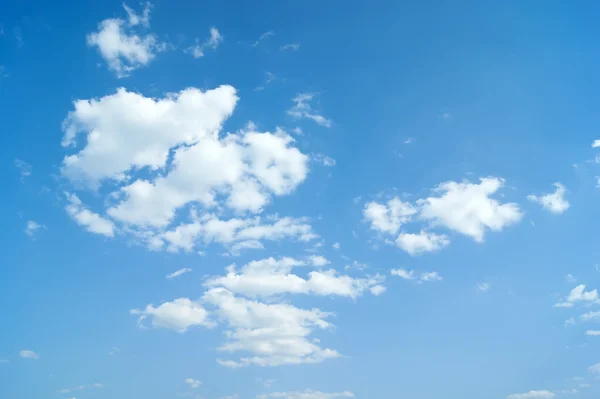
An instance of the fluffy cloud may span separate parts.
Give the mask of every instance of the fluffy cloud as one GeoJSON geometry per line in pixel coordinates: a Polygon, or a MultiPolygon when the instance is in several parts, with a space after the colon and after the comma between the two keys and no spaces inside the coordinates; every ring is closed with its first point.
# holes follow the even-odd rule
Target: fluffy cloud
{"type": "Polygon", "coordinates": [[[549,391],[545,390],[533,390],[526,393],[516,394],[512,394],[507,396],[507,399],[552,399],[556,397],[557,396],[553,393],[549,391]]]}
{"type": "Polygon", "coordinates": [[[183,145],[190,145],[204,138],[214,138],[218,133],[224,120],[231,115],[238,99],[235,88],[229,86],[222,86],[205,92],[192,88],[158,99],[148,98],[120,87],[115,94],[96,99],[74,101],[74,109],[63,122],[64,136],[62,142],[63,147],[74,147],[77,134],[85,133],[87,139],[84,148],[77,153],[64,158],[62,170],[63,175],[75,180],[81,180],[94,184],[106,179],[127,180],[127,172],[144,168],[155,171],[165,167],[171,149],[183,145]]]}
{"type": "Polygon", "coordinates": [[[196,39],[196,44],[186,49],[185,52],[191,54],[195,58],[200,58],[204,56],[205,49],[209,49],[216,50],[217,48],[223,40],[223,38],[219,31],[216,27],[210,27],[210,35],[208,39],[204,42],[200,43],[199,39],[196,39]]]}
{"type": "Polygon", "coordinates": [[[411,255],[417,255],[428,252],[435,252],[449,245],[450,241],[446,235],[430,232],[429,229],[442,227],[469,236],[479,243],[483,242],[486,230],[498,231],[521,220],[522,214],[518,205],[514,203],[501,203],[490,196],[498,191],[505,183],[502,179],[494,177],[480,179],[480,183],[460,182],[451,181],[440,184],[434,191],[435,196],[419,199],[413,204],[405,202],[395,197],[385,203],[373,201],[367,203],[363,210],[364,219],[369,223],[371,229],[381,233],[396,236],[393,242],[399,247],[411,255]],[[428,222],[418,233],[408,233],[401,231],[407,223],[428,222]]]}
{"type": "Polygon", "coordinates": [[[198,303],[186,298],[180,298],[170,302],[166,302],[155,308],[152,304],[148,304],[144,310],[136,309],[131,310],[130,314],[135,315],[139,315],[138,326],[143,327],[143,321],[148,318],[151,318],[151,325],[155,328],[167,328],[182,333],[186,332],[191,326],[204,326],[211,327],[214,325],[208,318],[208,312],[198,303]]]}
{"type": "Polygon", "coordinates": [[[292,99],[294,106],[287,111],[287,114],[291,116],[296,119],[300,119],[304,118],[312,120],[318,124],[325,127],[331,127],[332,122],[328,119],[321,115],[316,112],[309,103],[313,98],[315,94],[309,93],[301,93],[292,99]]]}
{"type": "Polygon", "coordinates": [[[226,220],[222,220],[211,214],[208,214],[190,224],[182,224],[173,229],[160,234],[147,236],[146,239],[149,246],[155,249],[162,248],[166,243],[168,251],[175,252],[180,250],[189,251],[194,249],[199,240],[206,245],[215,242],[228,246],[232,254],[237,255],[241,250],[250,248],[259,249],[263,248],[261,240],[280,240],[285,238],[308,242],[318,237],[312,230],[312,227],[307,223],[306,219],[285,217],[279,219],[275,217],[267,218],[256,217],[252,218],[233,218],[226,220]]]}
{"type": "Polygon", "coordinates": [[[74,182],[87,185],[106,195],[104,215],[86,210],[76,196],[70,196],[69,214],[90,231],[112,236],[116,228],[155,250],[193,251],[199,241],[207,245],[216,242],[226,245],[233,255],[247,248],[262,248],[261,240],[278,240],[287,237],[307,241],[316,237],[305,219],[274,216],[261,217],[251,215],[262,212],[274,196],[290,195],[307,176],[309,158],[295,147],[293,138],[279,128],[274,132],[258,132],[252,123],[237,133],[221,134],[222,124],[232,113],[238,100],[236,90],[229,85],[202,92],[192,87],[160,98],[151,98],[122,89],[113,94],[98,99],[78,100],[63,123],[64,134],[62,145],[66,148],[76,148],[76,152],[64,158],[61,170],[64,176],[74,182]],[[188,218],[177,218],[183,208],[193,209],[188,218]],[[228,212],[236,216],[223,220],[221,215],[228,212]],[[78,135],[85,135],[85,140],[78,140],[78,135]]]}
{"type": "Polygon", "coordinates": [[[586,292],[585,289],[585,285],[581,284],[574,288],[569,294],[565,300],[554,305],[554,307],[568,308],[573,307],[576,303],[580,302],[599,303],[598,293],[596,289],[586,292]]]}
{"type": "Polygon", "coordinates": [[[158,42],[154,34],[139,35],[134,32],[136,25],[149,26],[150,7],[148,2],[142,16],[138,15],[130,8],[124,5],[126,11],[128,15],[128,21],[120,18],[112,18],[103,20],[98,26],[98,31],[87,35],[87,44],[91,47],[96,47],[112,71],[120,78],[128,76],[131,72],[151,62],[155,58],[156,53],[165,49],[165,45],[158,42]]]}
{"type": "Polygon", "coordinates": [[[443,277],[437,272],[426,272],[418,273],[413,270],[409,270],[400,268],[398,269],[392,269],[390,272],[391,275],[399,277],[410,281],[414,281],[418,283],[439,281],[443,281],[443,277]]]}
{"type": "Polygon", "coordinates": [[[545,194],[541,196],[537,196],[532,194],[527,197],[530,201],[539,203],[543,208],[553,213],[558,214],[565,212],[570,206],[569,202],[564,198],[566,191],[565,187],[559,183],[553,183],[556,188],[555,193],[545,194]]]}
{"type": "Polygon", "coordinates": [[[89,211],[75,194],[66,193],[66,196],[70,204],[65,207],[66,211],[76,223],[84,227],[87,231],[109,237],[113,237],[115,228],[113,222],[93,212],[89,211]]]}
{"type": "Polygon", "coordinates": [[[600,139],[597,140],[596,140],[592,143],[592,147],[595,148],[596,148],[600,147],[600,139]]]}
{"type": "Polygon", "coordinates": [[[304,310],[285,303],[279,304],[267,304],[235,296],[233,293],[224,288],[214,288],[205,293],[203,300],[217,308],[216,313],[220,319],[231,328],[226,334],[229,341],[218,349],[229,353],[241,352],[250,353],[249,357],[243,357],[238,360],[217,360],[222,365],[233,368],[244,367],[254,364],[261,366],[275,366],[287,364],[316,363],[339,356],[338,352],[334,350],[320,347],[317,340],[309,340],[308,337],[315,328],[327,329],[333,326],[325,319],[332,315],[318,309],[304,310]]]}
{"type": "MultiPolygon", "coordinates": [[[[287,293],[294,294],[331,295],[355,298],[361,295],[368,290],[380,284],[382,280],[379,276],[360,279],[338,274],[334,269],[308,272],[308,276],[304,278],[292,273],[293,268],[299,266],[306,266],[308,262],[291,258],[268,258],[258,261],[253,261],[245,265],[238,271],[234,265],[227,267],[227,275],[210,279],[206,284],[210,287],[223,287],[233,293],[253,297],[265,297],[287,293]]],[[[313,256],[309,261],[315,266],[322,266],[326,264],[323,257],[313,256]]],[[[383,292],[381,288],[375,288],[375,292],[379,294],[383,292]]]]}
{"type": "Polygon", "coordinates": [[[284,392],[274,392],[274,393],[258,395],[256,399],[271,399],[269,398],[278,399],[322,399],[345,398],[354,398],[354,394],[348,391],[333,393],[326,393],[318,391],[308,389],[304,391],[284,392]]]}
{"type": "Polygon", "coordinates": [[[417,212],[414,206],[409,203],[403,202],[399,198],[395,197],[384,204],[378,203],[373,201],[366,204],[363,211],[365,219],[370,225],[371,229],[384,233],[394,234],[398,232],[402,224],[408,222],[417,212]]]}
{"type": "Polygon", "coordinates": [[[446,235],[441,235],[424,231],[417,234],[411,233],[401,233],[396,240],[396,245],[412,256],[419,255],[428,252],[433,252],[438,251],[449,245],[450,242],[446,235]]]}
{"type": "Polygon", "coordinates": [[[420,217],[431,222],[436,226],[442,226],[473,238],[476,242],[483,242],[486,230],[500,231],[505,227],[520,221],[523,215],[516,203],[502,203],[489,197],[498,191],[504,184],[504,180],[494,177],[481,178],[479,184],[467,182],[460,183],[451,181],[440,184],[434,191],[441,194],[416,201],[420,208],[420,217]]]}
{"type": "Polygon", "coordinates": [[[21,358],[35,360],[39,360],[40,356],[35,352],[31,350],[22,350],[18,353],[21,358]]]}

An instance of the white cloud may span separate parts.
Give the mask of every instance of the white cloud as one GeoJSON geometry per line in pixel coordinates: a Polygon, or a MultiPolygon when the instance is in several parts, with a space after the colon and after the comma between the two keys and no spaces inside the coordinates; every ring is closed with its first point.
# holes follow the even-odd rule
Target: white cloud
{"type": "Polygon", "coordinates": [[[571,274],[567,274],[565,277],[566,281],[569,283],[575,283],[577,281],[575,277],[571,274]]]}
{"type": "Polygon", "coordinates": [[[15,159],[14,162],[15,167],[19,170],[21,181],[24,181],[25,178],[31,176],[32,170],[32,166],[28,163],[24,161],[19,159],[15,159]]]}
{"type": "Polygon", "coordinates": [[[113,237],[115,228],[113,223],[109,220],[93,212],[89,211],[75,194],[66,193],[66,196],[70,204],[65,207],[66,211],[76,223],[84,227],[87,231],[109,237],[113,237]]]}
{"type": "Polygon", "coordinates": [[[596,148],[600,147],[600,139],[597,140],[596,140],[592,143],[592,147],[595,148],[596,148]]]}
{"type": "Polygon", "coordinates": [[[584,321],[600,321],[600,311],[592,311],[581,315],[581,319],[584,321]]]}
{"type": "Polygon", "coordinates": [[[245,352],[249,353],[250,357],[243,357],[237,360],[228,360],[218,359],[218,363],[224,366],[233,368],[244,367],[251,365],[268,366],[276,366],[286,364],[317,363],[330,358],[338,357],[339,353],[334,350],[320,347],[315,339],[311,341],[307,338],[315,328],[327,329],[333,326],[324,319],[332,315],[318,309],[304,310],[288,304],[268,304],[237,297],[225,288],[214,288],[206,292],[203,298],[205,302],[211,304],[217,308],[216,312],[221,320],[231,328],[226,334],[228,341],[218,349],[226,353],[245,352]]]}
{"type": "Polygon", "coordinates": [[[407,223],[418,211],[412,204],[401,201],[399,198],[395,197],[383,204],[373,201],[365,204],[363,211],[365,220],[370,223],[370,228],[379,232],[393,234],[397,233],[403,223],[407,223]]]}
{"type": "Polygon", "coordinates": [[[283,392],[277,392],[266,394],[258,395],[256,399],[323,399],[346,398],[353,398],[355,397],[353,393],[348,391],[332,393],[326,393],[318,391],[308,389],[303,391],[283,392]]]}
{"type": "Polygon", "coordinates": [[[298,43],[291,43],[283,45],[280,48],[281,51],[296,51],[300,48],[300,44],[298,43]]]}
{"type": "Polygon", "coordinates": [[[500,231],[505,227],[520,221],[523,215],[516,203],[502,203],[489,197],[498,191],[504,184],[504,180],[495,177],[481,178],[479,184],[467,182],[460,183],[451,181],[440,184],[434,191],[442,193],[440,197],[429,197],[425,199],[418,200],[417,204],[421,207],[420,218],[431,221],[436,226],[442,226],[468,236],[479,242],[483,242],[486,229],[493,231],[500,231]]]}
{"type": "Polygon", "coordinates": [[[287,111],[287,114],[297,119],[307,118],[312,120],[318,124],[325,127],[331,127],[332,121],[319,114],[313,109],[309,103],[313,98],[315,94],[309,93],[301,93],[296,96],[291,100],[295,103],[294,106],[287,111]]]}
{"type": "Polygon", "coordinates": [[[375,285],[370,288],[370,291],[372,295],[378,296],[386,292],[387,290],[387,288],[385,286],[381,285],[375,285]]]}
{"type": "Polygon", "coordinates": [[[34,237],[39,229],[46,227],[32,220],[30,220],[26,222],[25,234],[30,237],[34,237]]]}
{"type": "Polygon", "coordinates": [[[160,250],[166,242],[168,250],[175,252],[182,250],[190,252],[194,249],[199,241],[207,245],[213,242],[220,243],[227,246],[232,255],[239,255],[240,250],[249,249],[263,249],[262,240],[280,240],[285,238],[308,242],[318,237],[304,218],[292,218],[288,217],[280,218],[274,217],[266,218],[272,223],[265,223],[265,218],[257,217],[244,219],[236,218],[225,220],[218,219],[215,215],[207,214],[201,219],[189,224],[182,224],[173,229],[157,235],[152,235],[146,238],[149,247],[160,250]]]}
{"type": "Polygon", "coordinates": [[[516,394],[512,394],[507,396],[507,399],[552,399],[556,397],[557,396],[553,393],[549,391],[545,390],[533,390],[526,393],[516,394]]]}
{"type": "Polygon", "coordinates": [[[40,356],[35,352],[31,350],[22,350],[18,353],[21,358],[35,360],[39,360],[40,356]]]}
{"type": "Polygon", "coordinates": [[[157,41],[156,35],[150,34],[138,36],[134,31],[134,27],[138,25],[149,26],[149,18],[150,8],[148,3],[141,16],[137,14],[130,8],[124,5],[128,17],[128,21],[118,18],[111,18],[103,20],[98,27],[98,31],[87,35],[87,44],[91,47],[97,47],[101,55],[107,63],[110,70],[114,72],[118,78],[126,77],[133,71],[150,63],[155,57],[157,52],[164,50],[165,46],[157,41]]]}
{"type": "Polygon", "coordinates": [[[262,41],[267,39],[275,35],[275,32],[273,31],[267,31],[263,33],[262,33],[256,42],[254,42],[252,46],[255,47],[259,45],[262,41]]]}
{"type": "Polygon", "coordinates": [[[193,251],[199,239],[205,243],[220,242],[231,247],[232,254],[246,248],[262,248],[261,239],[278,240],[287,236],[308,241],[316,236],[303,218],[271,217],[251,217],[247,214],[261,213],[274,196],[290,195],[308,174],[308,157],[297,149],[291,136],[278,128],[274,133],[258,132],[253,124],[234,134],[219,135],[222,125],[232,112],[238,99],[235,89],[229,85],[205,92],[192,88],[157,99],[120,89],[114,94],[98,99],[75,101],[75,109],[64,121],[63,147],[75,146],[77,135],[83,133],[88,137],[78,152],[64,158],[61,170],[63,175],[75,182],[84,183],[100,192],[106,187],[113,191],[106,196],[104,213],[113,220],[72,205],[72,214],[105,220],[103,234],[110,235],[115,228],[114,222],[121,224],[119,230],[154,249],[193,251]],[[174,224],[177,211],[186,206],[199,207],[194,217],[183,218],[174,224]],[[238,216],[225,221],[208,212],[213,209],[220,214],[228,211],[238,216]]]}
{"type": "Polygon", "coordinates": [[[170,302],[166,302],[155,308],[152,304],[148,304],[144,310],[135,309],[131,310],[130,314],[135,315],[139,315],[138,326],[143,327],[143,321],[148,318],[151,318],[151,325],[155,328],[164,328],[174,330],[181,333],[186,332],[190,327],[197,326],[202,326],[211,327],[215,324],[209,320],[207,311],[198,303],[186,298],[180,298],[170,302]]]}
{"type": "Polygon", "coordinates": [[[491,288],[491,284],[488,282],[478,282],[476,285],[476,289],[479,293],[483,293],[488,292],[491,288]]]}
{"type": "Polygon", "coordinates": [[[543,208],[553,213],[558,214],[565,212],[570,206],[569,202],[564,198],[566,191],[565,187],[559,183],[553,183],[556,188],[555,192],[550,194],[545,194],[541,196],[537,196],[532,194],[526,197],[531,201],[539,203],[543,208]]]}
{"type": "Polygon", "coordinates": [[[341,246],[339,242],[337,242],[333,244],[332,247],[333,248],[337,250],[339,250],[341,246]]]}
{"type": "MultiPolygon", "coordinates": [[[[367,290],[372,291],[373,287],[380,285],[383,279],[379,276],[363,278],[353,278],[347,275],[341,275],[334,269],[315,271],[309,271],[306,278],[292,273],[293,268],[310,264],[317,266],[324,266],[330,262],[321,256],[312,256],[306,261],[286,257],[278,259],[270,258],[250,262],[238,270],[232,265],[228,267],[226,275],[210,279],[205,283],[209,287],[223,287],[233,293],[253,297],[266,297],[288,293],[294,294],[332,295],[355,298],[361,295],[367,290]]],[[[381,288],[375,288],[375,293],[382,293],[381,288]]]]}
{"type": "Polygon", "coordinates": [[[184,274],[192,271],[192,269],[190,268],[182,268],[166,276],[167,279],[171,279],[175,278],[184,274]]]}
{"type": "Polygon", "coordinates": [[[224,41],[222,36],[216,27],[210,27],[210,35],[208,39],[201,43],[200,44],[199,39],[196,39],[196,44],[184,50],[187,53],[191,54],[195,58],[200,58],[204,56],[205,49],[209,49],[216,50],[219,45],[224,41]]]}
{"type": "Polygon", "coordinates": [[[589,367],[588,370],[590,373],[600,375],[600,363],[598,363],[594,365],[589,367]]]}
{"type": "Polygon", "coordinates": [[[419,283],[428,282],[443,281],[443,277],[439,273],[434,271],[430,272],[426,272],[418,273],[413,270],[398,268],[400,269],[392,269],[390,272],[391,275],[399,277],[406,280],[413,281],[419,283]]]}
{"type": "Polygon", "coordinates": [[[600,336],[600,330],[587,330],[585,333],[585,335],[590,336],[600,336]]]}
{"type": "Polygon", "coordinates": [[[412,256],[419,255],[428,252],[432,252],[439,251],[451,243],[447,237],[448,236],[422,231],[418,234],[410,233],[401,233],[396,240],[396,245],[412,256]]]}
{"type": "MultiPolygon", "coordinates": [[[[413,204],[401,201],[397,196],[384,203],[373,201],[366,204],[363,210],[364,219],[369,223],[371,229],[390,235],[398,234],[393,242],[399,247],[413,256],[428,252],[438,251],[449,245],[450,241],[446,235],[430,232],[429,229],[443,227],[471,237],[477,242],[483,242],[486,230],[500,231],[505,227],[517,222],[523,217],[517,203],[502,203],[489,197],[505,184],[502,179],[493,177],[479,179],[480,183],[476,184],[465,181],[461,183],[451,181],[440,184],[433,192],[442,194],[418,200],[413,204]],[[404,225],[418,222],[428,222],[427,226],[423,226],[418,234],[402,232],[404,225]]],[[[388,238],[385,243],[393,243],[388,238]]]]}
{"type": "Polygon", "coordinates": [[[574,288],[572,290],[564,302],[560,302],[554,305],[554,307],[567,308],[573,307],[575,303],[584,302],[599,303],[598,294],[597,290],[595,289],[591,291],[585,292],[585,285],[581,284],[574,288]]]}
{"type": "Polygon", "coordinates": [[[170,94],[161,99],[148,98],[120,87],[115,94],[96,99],[74,101],[74,109],[63,122],[64,136],[62,142],[63,147],[71,147],[76,145],[76,136],[81,133],[87,133],[87,141],[85,147],[76,154],[65,157],[63,161],[62,174],[70,178],[96,184],[105,179],[120,181],[126,180],[129,172],[147,167],[153,172],[165,167],[171,149],[181,145],[190,145],[206,137],[214,137],[219,131],[224,120],[231,115],[238,99],[235,88],[229,86],[220,86],[219,88],[203,92],[194,88],[189,88],[176,94],[170,94]]]}
{"type": "Polygon", "coordinates": [[[187,378],[186,380],[185,378],[185,383],[189,385],[190,388],[194,389],[199,388],[202,383],[201,381],[191,378],[187,378]]]}

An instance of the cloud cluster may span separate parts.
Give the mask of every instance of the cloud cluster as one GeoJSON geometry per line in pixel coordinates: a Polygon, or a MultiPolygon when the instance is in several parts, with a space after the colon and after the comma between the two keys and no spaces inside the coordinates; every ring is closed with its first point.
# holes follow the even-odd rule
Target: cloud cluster
{"type": "MultiPolygon", "coordinates": [[[[316,330],[331,330],[334,326],[328,321],[334,314],[316,308],[304,309],[292,305],[284,298],[293,295],[335,296],[356,299],[367,291],[376,296],[384,292],[383,276],[366,276],[359,278],[339,274],[335,269],[329,268],[330,262],[321,256],[315,255],[302,259],[286,257],[277,259],[268,258],[250,262],[238,269],[234,265],[228,266],[226,275],[209,278],[205,283],[206,291],[199,300],[195,301],[185,298],[163,303],[159,306],[147,305],[143,310],[135,309],[130,313],[138,316],[139,327],[146,327],[145,321],[149,318],[151,327],[169,329],[182,333],[194,326],[214,327],[219,324],[226,328],[226,342],[217,350],[230,355],[240,352],[244,354],[237,358],[218,358],[218,363],[227,367],[236,368],[254,365],[263,366],[274,366],[290,364],[315,363],[340,356],[337,351],[320,345],[320,341],[310,337],[316,330]],[[306,276],[293,273],[294,269],[307,269],[306,276]]],[[[437,278],[433,274],[423,279],[430,280],[437,278]]]]}
{"type": "Polygon", "coordinates": [[[413,203],[405,202],[396,197],[384,203],[373,201],[366,203],[363,210],[364,219],[369,223],[371,229],[385,235],[394,237],[394,244],[412,255],[437,251],[449,245],[450,241],[447,235],[431,232],[430,229],[443,228],[465,235],[480,243],[484,241],[486,231],[499,231],[521,220],[523,214],[516,203],[503,203],[491,197],[504,185],[504,180],[496,177],[480,178],[479,183],[449,181],[441,184],[432,191],[435,195],[420,199],[413,203]],[[418,233],[409,233],[404,231],[404,225],[417,222],[425,223],[418,233]]]}
{"type": "Polygon", "coordinates": [[[216,242],[226,245],[233,255],[247,248],[262,248],[261,240],[288,238],[308,241],[316,237],[305,219],[274,216],[258,216],[274,197],[291,194],[307,177],[309,157],[296,148],[292,137],[279,128],[272,132],[259,132],[252,123],[236,133],[221,133],[223,123],[232,114],[238,100],[236,90],[229,85],[206,91],[190,88],[158,98],[149,98],[122,88],[102,98],[75,101],[73,110],[64,121],[63,148],[77,151],[64,157],[61,169],[62,175],[78,185],[91,188],[105,195],[103,214],[90,211],[75,194],[66,194],[70,204],[66,208],[72,218],[91,232],[111,237],[118,231],[125,233],[155,250],[193,251],[199,241],[205,244],[216,242]],[[225,212],[235,216],[227,219],[221,217],[225,212]],[[188,217],[181,213],[188,208],[188,217]]]}

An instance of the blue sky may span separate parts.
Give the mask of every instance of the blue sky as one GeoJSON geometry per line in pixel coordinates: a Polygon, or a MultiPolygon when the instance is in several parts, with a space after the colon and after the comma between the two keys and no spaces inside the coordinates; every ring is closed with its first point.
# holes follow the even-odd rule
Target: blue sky
{"type": "Polygon", "coordinates": [[[156,2],[151,4],[120,1],[0,4],[0,100],[2,204],[0,303],[3,313],[0,335],[0,398],[64,398],[329,399],[333,398],[508,399],[597,398],[600,393],[600,324],[598,220],[600,154],[598,101],[600,60],[596,2],[459,2],[347,2],[340,4],[306,1],[156,2]]]}

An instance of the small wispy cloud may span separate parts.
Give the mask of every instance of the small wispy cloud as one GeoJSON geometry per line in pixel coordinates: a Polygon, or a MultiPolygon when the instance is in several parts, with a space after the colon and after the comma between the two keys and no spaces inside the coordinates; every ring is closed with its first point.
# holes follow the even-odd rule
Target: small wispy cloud
{"type": "Polygon", "coordinates": [[[28,220],[24,231],[26,235],[32,238],[34,238],[36,234],[40,229],[45,228],[45,226],[36,222],[32,220],[28,220]]]}
{"type": "Polygon", "coordinates": [[[39,360],[40,356],[35,351],[29,350],[22,350],[19,352],[19,356],[24,359],[35,360],[39,360]]]}
{"type": "Polygon", "coordinates": [[[202,383],[201,381],[191,378],[187,378],[186,380],[185,378],[185,383],[188,384],[189,387],[193,389],[199,388],[202,383]]]}
{"type": "Polygon", "coordinates": [[[300,48],[300,44],[298,43],[289,43],[291,44],[286,44],[281,46],[280,49],[282,51],[296,51],[300,48]]]}
{"type": "Polygon", "coordinates": [[[190,54],[195,58],[202,58],[205,54],[205,50],[208,49],[216,50],[223,41],[223,37],[219,31],[216,27],[210,27],[210,37],[202,43],[197,37],[196,40],[196,44],[184,50],[184,52],[190,54]]]}
{"type": "Polygon", "coordinates": [[[443,281],[443,277],[436,271],[418,273],[413,270],[398,268],[400,269],[392,269],[390,272],[391,275],[399,277],[403,279],[416,282],[420,284],[426,282],[443,281]]]}
{"type": "Polygon", "coordinates": [[[20,176],[22,183],[27,177],[31,176],[32,172],[32,166],[28,163],[24,161],[19,159],[15,159],[14,162],[14,166],[19,170],[20,176]]]}
{"type": "Polygon", "coordinates": [[[104,388],[104,385],[100,383],[93,383],[95,384],[81,385],[70,388],[64,388],[60,390],[59,389],[59,393],[64,394],[66,394],[87,389],[99,389],[104,388]]]}
{"type": "Polygon", "coordinates": [[[314,93],[301,93],[292,99],[294,106],[287,111],[287,114],[291,116],[296,119],[300,119],[304,118],[312,120],[318,124],[325,127],[331,127],[332,123],[331,120],[326,118],[315,111],[309,103],[314,97],[314,93]]]}
{"type": "Polygon", "coordinates": [[[261,91],[265,89],[268,84],[272,83],[276,79],[276,75],[272,73],[267,71],[266,73],[265,71],[265,78],[263,82],[258,86],[253,89],[255,91],[261,91]]]}
{"type": "Polygon", "coordinates": [[[332,158],[323,154],[312,154],[311,157],[313,161],[327,167],[332,167],[336,165],[336,161],[332,158]]]}
{"type": "Polygon", "coordinates": [[[484,293],[488,292],[491,288],[491,284],[488,282],[478,282],[476,285],[476,291],[480,293],[484,293]]]}
{"type": "Polygon", "coordinates": [[[258,46],[261,42],[275,35],[275,32],[271,30],[270,30],[261,34],[260,37],[251,45],[254,47],[258,46]]]}
{"type": "Polygon", "coordinates": [[[192,271],[192,269],[190,268],[182,268],[166,276],[167,279],[171,279],[175,278],[184,274],[192,271]]]}

